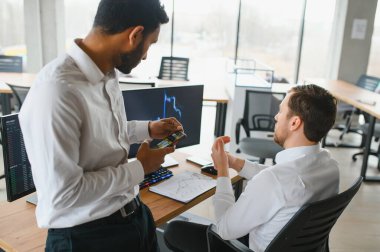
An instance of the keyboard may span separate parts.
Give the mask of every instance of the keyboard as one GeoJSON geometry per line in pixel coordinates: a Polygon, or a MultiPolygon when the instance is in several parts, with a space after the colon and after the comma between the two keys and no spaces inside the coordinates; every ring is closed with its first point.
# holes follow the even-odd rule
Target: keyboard
{"type": "Polygon", "coordinates": [[[154,172],[149,174],[145,175],[144,180],[139,184],[140,188],[141,189],[142,189],[149,186],[154,184],[165,179],[167,179],[173,176],[172,171],[171,171],[166,168],[161,167],[161,168],[154,172]]]}

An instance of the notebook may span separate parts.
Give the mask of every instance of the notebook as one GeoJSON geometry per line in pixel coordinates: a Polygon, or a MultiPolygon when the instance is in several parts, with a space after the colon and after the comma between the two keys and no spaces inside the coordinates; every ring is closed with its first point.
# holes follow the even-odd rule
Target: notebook
{"type": "Polygon", "coordinates": [[[186,203],[190,201],[205,192],[215,187],[216,185],[216,180],[208,176],[190,171],[186,171],[175,175],[169,179],[155,186],[150,186],[149,190],[156,193],[173,199],[181,202],[186,203]]]}

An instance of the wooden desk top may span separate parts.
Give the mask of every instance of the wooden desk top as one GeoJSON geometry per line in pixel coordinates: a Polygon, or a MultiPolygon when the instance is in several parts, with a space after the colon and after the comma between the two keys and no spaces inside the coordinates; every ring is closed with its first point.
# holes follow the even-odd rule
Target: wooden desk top
{"type": "MultiPolygon", "coordinates": [[[[35,216],[35,206],[26,202],[25,197],[10,203],[6,202],[0,203],[0,248],[6,249],[10,251],[13,249],[17,251],[43,251],[45,246],[47,230],[38,228],[35,216]]],[[[209,190],[188,203],[182,203],[151,192],[146,188],[140,191],[142,201],[151,209],[156,225],[158,226],[173,218],[213,195],[216,189],[209,190]]],[[[170,169],[175,174],[188,170],[196,172],[200,172],[200,167],[190,162],[186,161],[187,154],[177,152],[170,154],[179,162],[179,166],[174,167],[170,169]]],[[[241,179],[236,172],[230,169],[231,179],[234,184],[241,179]]]]}
{"type": "Polygon", "coordinates": [[[380,94],[375,93],[359,87],[353,84],[340,80],[311,79],[307,79],[306,82],[315,84],[324,88],[329,91],[332,95],[338,99],[359,109],[377,118],[380,118],[380,94]],[[367,102],[375,102],[375,105],[371,105],[364,103],[367,102]]]}

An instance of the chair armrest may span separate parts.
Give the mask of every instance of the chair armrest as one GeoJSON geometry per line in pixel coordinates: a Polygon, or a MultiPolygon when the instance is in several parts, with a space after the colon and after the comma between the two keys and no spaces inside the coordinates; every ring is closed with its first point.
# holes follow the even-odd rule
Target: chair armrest
{"type": "Polygon", "coordinates": [[[238,240],[224,240],[214,231],[215,229],[215,225],[211,224],[210,224],[207,229],[207,236],[208,250],[209,252],[224,251],[233,251],[250,252],[254,252],[238,240]]]}
{"type": "Polygon", "coordinates": [[[245,121],[243,118],[241,118],[237,121],[235,129],[235,134],[236,144],[238,145],[240,141],[240,127],[242,126],[248,138],[249,136],[250,138],[250,133],[245,121]]]}

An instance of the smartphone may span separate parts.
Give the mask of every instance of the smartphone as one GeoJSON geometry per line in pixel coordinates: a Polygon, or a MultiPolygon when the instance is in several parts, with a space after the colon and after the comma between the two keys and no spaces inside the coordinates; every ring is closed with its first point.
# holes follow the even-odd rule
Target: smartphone
{"type": "Polygon", "coordinates": [[[177,131],[163,139],[154,147],[159,149],[175,145],[178,142],[188,136],[182,131],[177,131]]]}

